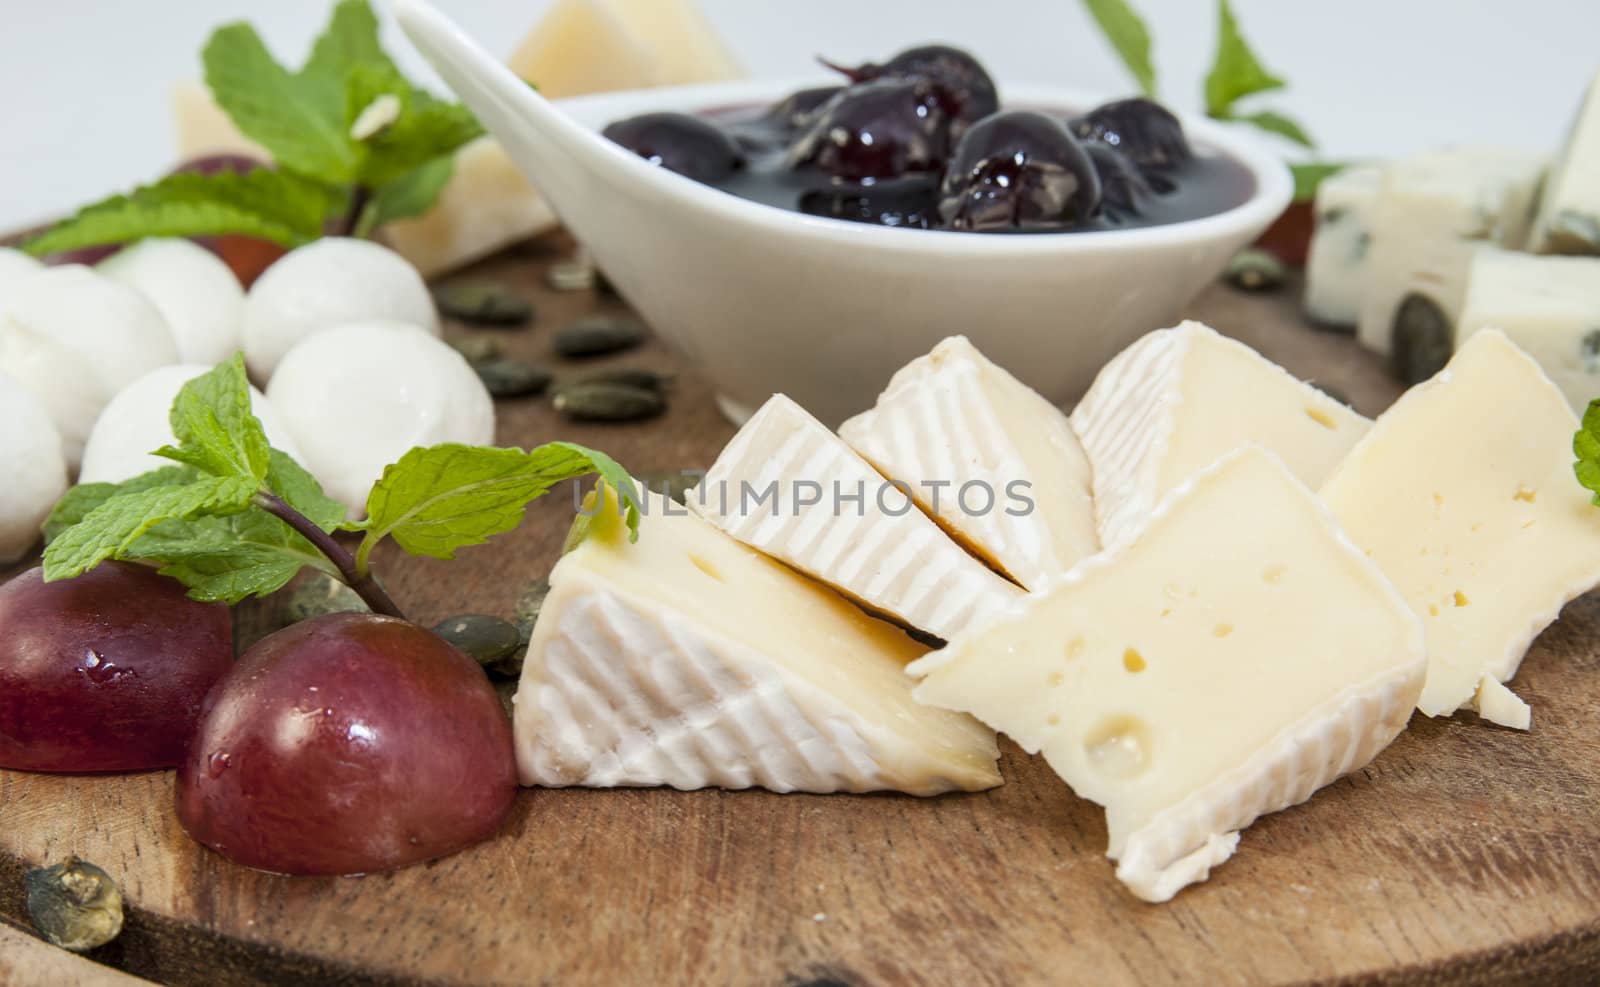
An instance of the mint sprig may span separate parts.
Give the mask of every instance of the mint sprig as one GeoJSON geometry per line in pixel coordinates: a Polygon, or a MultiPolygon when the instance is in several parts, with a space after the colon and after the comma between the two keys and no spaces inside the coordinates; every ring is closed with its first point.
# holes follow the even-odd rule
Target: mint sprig
{"type": "Polygon", "coordinates": [[[1126,0],[1084,0],[1085,6],[1146,97],[1154,99],[1157,93],[1156,72],[1151,53],[1152,45],[1150,32],[1143,19],[1126,0]]]}
{"type": "Polygon", "coordinates": [[[1574,464],[1574,471],[1580,485],[1593,492],[1592,503],[1600,508],[1600,398],[1590,402],[1582,418],[1580,429],[1574,434],[1573,451],[1578,460],[1574,464]]]}

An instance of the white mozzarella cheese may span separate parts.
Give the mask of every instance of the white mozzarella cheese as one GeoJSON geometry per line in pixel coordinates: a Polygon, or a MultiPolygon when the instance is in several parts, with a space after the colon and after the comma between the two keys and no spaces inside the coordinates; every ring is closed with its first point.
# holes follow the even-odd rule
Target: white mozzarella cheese
{"type": "Polygon", "coordinates": [[[1088,462],[1065,414],[983,355],[964,336],[951,337],[896,373],[874,408],[842,424],[838,435],[885,475],[908,485],[920,507],[969,547],[1026,588],[1036,585],[1098,549],[1088,462]]]}
{"type": "Polygon", "coordinates": [[[1302,802],[1320,787],[1368,762],[1405,727],[1422,682],[1425,656],[1421,623],[1374,563],[1346,538],[1330,514],[1277,457],[1253,445],[1234,452],[1176,489],[1135,541],[1091,558],[1012,608],[909,667],[923,678],[915,698],[976,716],[1046,759],[1076,793],[1106,807],[1109,849],[1120,879],[1140,898],[1162,902],[1230,856],[1242,830],[1260,815],[1302,802]]]}
{"type": "Polygon", "coordinates": [[[739,540],[829,584],[867,606],[944,639],[1024,593],[967,552],[918,509],[903,489],[894,486],[827,428],[786,396],[776,394],[752,417],[724,449],[689,502],[695,510],[739,540]]]}
{"type": "Polygon", "coordinates": [[[1600,513],[1573,476],[1571,444],[1579,423],[1564,397],[1530,357],[1495,330],[1475,333],[1438,376],[1408,391],[1375,425],[1323,488],[1322,495],[1352,538],[1382,568],[1422,619],[1427,629],[1429,669],[1418,707],[1429,716],[1447,715],[1473,704],[1485,675],[1503,683],[1513,677],[1532,639],[1557,617],[1563,604],[1600,583],[1600,513]]]}
{"type": "Polygon", "coordinates": [[[1303,303],[1307,314],[1316,321],[1331,326],[1354,327],[1358,319],[1368,265],[1373,216],[1382,178],[1382,169],[1376,166],[1358,166],[1345,169],[1323,180],[1318,187],[1314,206],[1315,224],[1306,265],[1306,285],[1303,303]]]}
{"type": "Polygon", "coordinates": [[[894,790],[923,796],[1000,785],[994,734],[970,718],[917,704],[903,667],[924,651],[897,628],[868,616],[837,594],[752,550],[660,495],[645,493],[639,539],[630,543],[611,495],[599,509],[591,496],[577,545],[557,564],[526,655],[514,716],[519,770],[524,784],[551,786],[647,786],[748,788],[825,793],[894,790]]]}
{"type": "Polygon", "coordinates": [[[1186,322],[1177,327],[1153,332],[1136,341],[1104,367],[1070,418],[1093,470],[1093,493],[1101,543],[1108,549],[1123,544],[1143,526],[1160,500],[1175,487],[1223,455],[1247,443],[1256,443],[1278,454],[1304,483],[1319,486],[1370,425],[1369,421],[1322,392],[1298,380],[1245,345],[1222,336],[1200,323],[1186,322]]]}
{"type": "Polygon", "coordinates": [[[1546,253],[1600,254],[1600,73],[1597,73],[1581,105],[1565,146],[1545,184],[1531,238],[1531,248],[1546,253]]]}

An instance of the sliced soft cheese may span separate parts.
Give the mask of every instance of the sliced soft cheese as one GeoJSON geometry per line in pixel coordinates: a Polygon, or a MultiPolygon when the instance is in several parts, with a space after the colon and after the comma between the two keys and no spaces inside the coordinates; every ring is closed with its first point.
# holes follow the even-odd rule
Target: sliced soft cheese
{"type": "Polygon", "coordinates": [[[1580,423],[1563,396],[1532,359],[1496,330],[1474,334],[1438,376],[1409,390],[1378,422],[1325,485],[1321,494],[1350,535],[1398,587],[1427,628],[1429,669],[1418,707],[1432,717],[1473,705],[1485,675],[1504,683],[1514,675],[1532,639],[1557,617],[1563,604],[1600,583],[1600,513],[1573,476],[1571,442],[1580,423]]]}
{"type": "Polygon", "coordinates": [[[1391,353],[1397,317],[1408,298],[1416,294],[1437,308],[1445,325],[1453,325],[1460,311],[1470,256],[1479,241],[1515,248],[1524,245],[1545,163],[1543,156],[1517,150],[1492,147],[1460,147],[1420,154],[1387,167],[1372,220],[1372,242],[1357,331],[1362,344],[1380,353],[1391,353]]]}
{"type": "Polygon", "coordinates": [[[1532,355],[1580,414],[1591,400],[1600,396],[1600,257],[1540,256],[1482,246],[1472,255],[1463,310],[1456,326],[1455,345],[1459,348],[1471,335],[1485,328],[1499,328],[1519,347],[1532,355]]]}
{"type": "Polygon", "coordinates": [[[914,692],[917,699],[975,715],[1031,751],[1039,751],[1076,793],[1106,807],[1110,858],[1119,861],[1117,875],[1137,896],[1164,902],[1232,854],[1239,832],[1260,815],[1299,803],[1328,782],[1367,763],[1405,727],[1426,666],[1421,624],[1377,566],[1349,541],[1317,498],[1272,454],[1253,446],[1236,451],[1180,486],[1131,545],[1093,557],[1013,608],[913,664],[908,671],[926,676],[914,692]]]}
{"type": "Polygon", "coordinates": [[[1597,73],[1581,105],[1565,146],[1545,184],[1531,238],[1531,248],[1546,253],[1600,254],[1600,73],[1597,73]]]}
{"type": "Polygon", "coordinates": [[[983,355],[963,335],[946,339],[896,373],[873,409],[842,424],[838,435],[889,478],[905,482],[920,506],[964,543],[1026,588],[1032,587],[1098,549],[1088,462],[1065,414],[983,355]]]}
{"type": "Polygon", "coordinates": [[[900,630],[868,616],[837,594],[748,548],[660,495],[646,493],[638,541],[630,542],[612,496],[599,508],[591,496],[583,539],[556,565],[527,653],[513,718],[521,780],[528,785],[722,787],[817,792],[895,790],[923,796],[1000,785],[994,734],[970,718],[915,703],[904,665],[924,651],[900,630]]]}
{"type": "Polygon", "coordinates": [[[1248,347],[1193,321],[1142,336],[1103,368],[1070,419],[1093,468],[1093,492],[1101,543],[1109,549],[1126,542],[1144,524],[1162,497],[1199,470],[1246,443],[1259,444],[1281,456],[1298,478],[1312,487],[1320,485],[1370,425],[1369,421],[1324,393],[1296,379],[1248,347]]]}
{"type": "Polygon", "coordinates": [[[1314,205],[1315,223],[1306,266],[1306,285],[1303,303],[1307,314],[1318,322],[1331,326],[1354,327],[1358,319],[1368,265],[1373,216],[1382,178],[1382,169],[1376,166],[1349,167],[1325,179],[1318,186],[1314,205]]]}
{"type": "Polygon", "coordinates": [[[734,537],[833,586],[867,606],[944,639],[1024,594],[967,552],[915,506],[903,488],[895,486],[805,410],[784,395],[775,395],[749,420],[724,449],[688,502],[693,508],[734,537]]]}
{"type": "Polygon", "coordinates": [[[598,92],[741,78],[743,70],[693,0],[556,0],[507,61],[511,69],[551,99],[598,92]]]}

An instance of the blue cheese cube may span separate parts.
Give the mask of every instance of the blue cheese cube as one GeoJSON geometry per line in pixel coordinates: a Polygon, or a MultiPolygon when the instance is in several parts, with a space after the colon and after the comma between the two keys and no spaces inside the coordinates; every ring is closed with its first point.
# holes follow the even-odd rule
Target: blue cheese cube
{"type": "Polygon", "coordinates": [[[1305,312],[1318,323],[1338,327],[1354,327],[1358,321],[1371,238],[1371,225],[1382,179],[1382,169],[1376,166],[1360,166],[1346,169],[1325,179],[1318,188],[1314,206],[1315,228],[1306,265],[1307,282],[1304,303],[1305,312]]]}
{"type": "Polygon", "coordinates": [[[1475,332],[1490,328],[1500,329],[1519,347],[1532,356],[1563,393],[1575,411],[1581,413],[1591,399],[1600,397],[1600,257],[1566,257],[1540,256],[1484,247],[1473,255],[1463,309],[1456,328],[1457,349],[1475,332]]]}
{"type": "Polygon", "coordinates": [[[1542,253],[1581,254],[1600,254],[1600,74],[1597,74],[1580,108],[1563,151],[1552,170],[1540,203],[1530,244],[1531,248],[1542,253]]]}

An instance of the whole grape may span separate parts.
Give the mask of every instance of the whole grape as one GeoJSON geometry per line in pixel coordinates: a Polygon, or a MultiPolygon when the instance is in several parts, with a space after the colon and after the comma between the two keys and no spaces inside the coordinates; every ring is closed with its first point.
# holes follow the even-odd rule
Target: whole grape
{"type": "Polygon", "coordinates": [[[1193,156],[1180,120],[1163,106],[1146,98],[1132,98],[1104,104],[1072,122],[1071,129],[1078,138],[1085,141],[1099,141],[1116,149],[1135,165],[1145,170],[1166,170],[1182,165],[1193,156]]]}
{"type": "Polygon", "coordinates": [[[952,118],[957,137],[968,126],[999,110],[999,98],[995,84],[980,62],[968,52],[946,45],[923,45],[904,50],[882,64],[866,63],[852,68],[824,62],[856,83],[882,78],[901,79],[922,79],[936,84],[945,102],[945,108],[952,118]]]}
{"type": "Polygon", "coordinates": [[[714,123],[700,117],[674,112],[654,112],[611,123],[602,132],[604,136],[658,166],[701,182],[712,183],[722,181],[744,166],[744,154],[733,137],[714,123]]]}
{"type": "Polygon", "coordinates": [[[954,230],[993,231],[1057,228],[1082,222],[1097,213],[1102,191],[1095,167],[1081,143],[1055,118],[1033,111],[1012,111],[989,116],[968,130],[956,148],[940,190],[940,213],[946,224],[954,230]]]}
{"type": "Polygon", "coordinates": [[[1083,146],[1094,165],[1101,187],[1101,211],[1114,218],[1140,215],[1146,201],[1154,192],[1150,183],[1140,171],[1119,152],[1109,145],[1096,141],[1087,141],[1083,146]]]}
{"type": "Polygon", "coordinates": [[[816,167],[837,178],[855,181],[898,177],[908,173],[940,170],[948,157],[951,140],[951,120],[934,85],[924,80],[888,78],[854,85],[842,90],[817,110],[811,127],[791,146],[791,165],[816,167]]]}

